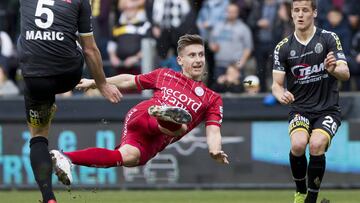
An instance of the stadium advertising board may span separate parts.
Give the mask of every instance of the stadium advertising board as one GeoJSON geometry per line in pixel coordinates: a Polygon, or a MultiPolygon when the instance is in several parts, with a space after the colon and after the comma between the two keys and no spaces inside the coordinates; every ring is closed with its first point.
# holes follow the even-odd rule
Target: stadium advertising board
{"type": "MultiPolygon", "coordinates": [[[[181,187],[212,188],[265,187],[292,187],[290,171],[288,167],[289,140],[287,133],[287,121],[247,122],[228,121],[223,123],[222,133],[223,137],[223,148],[230,157],[230,165],[219,165],[209,157],[204,130],[203,126],[196,128],[180,141],[171,145],[144,166],[133,168],[114,168],[102,169],[76,166],[73,171],[74,187],[121,188],[181,187]]],[[[30,135],[25,125],[18,123],[2,123],[0,127],[0,188],[37,188],[32,172],[29,157],[29,144],[30,135]]],[[[74,122],[70,123],[56,122],[51,129],[50,144],[49,149],[61,149],[65,151],[70,151],[95,146],[113,149],[119,142],[122,123],[101,122],[74,122]]],[[[325,186],[357,186],[360,181],[360,159],[357,155],[360,151],[360,141],[353,139],[353,134],[359,132],[355,127],[358,123],[343,122],[327,154],[327,173],[324,180],[325,186]]],[[[53,179],[55,185],[59,184],[55,175],[53,179]]]]}

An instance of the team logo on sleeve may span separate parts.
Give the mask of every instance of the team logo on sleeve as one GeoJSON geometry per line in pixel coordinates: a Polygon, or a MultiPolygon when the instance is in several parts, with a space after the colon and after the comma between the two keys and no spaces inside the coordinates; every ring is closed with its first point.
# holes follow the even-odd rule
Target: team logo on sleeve
{"type": "Polygon", "coordinates": [[[317,43],[315,47],[315,53],[319,54],[320,53],[323,51],[323,47],[321,43],[317,43]]]}
{"type": "Polygon", "coordinates": [[[346,59],[345,55],[342,53],[337,53],[338,58],[341,59],[346,59]]]}
{"type": "Polygon", "coordinates": [[[198,96],[203,96],[204,94],[204,89],[201,87],[199,86],[195,88],[195,94],[198,96]]]}

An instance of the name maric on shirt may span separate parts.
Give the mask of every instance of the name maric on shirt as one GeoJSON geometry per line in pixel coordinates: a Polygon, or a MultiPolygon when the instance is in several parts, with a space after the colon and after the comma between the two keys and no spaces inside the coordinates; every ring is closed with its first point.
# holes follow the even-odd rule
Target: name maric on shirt
{"type": "Polygon", "coordinates": [[[36,30],[38,31],[31,30],[27,30],[26,33],[26,40],[34,40],[51,41],[63,41],[64,39],[64,33],[60,32],[52,31],[42,31],[36,30]]]}

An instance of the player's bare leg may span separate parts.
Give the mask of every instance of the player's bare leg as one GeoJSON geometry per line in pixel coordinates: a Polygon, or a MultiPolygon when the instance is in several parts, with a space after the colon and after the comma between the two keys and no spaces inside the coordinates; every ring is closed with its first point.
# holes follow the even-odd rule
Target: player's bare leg
{"type": "Polygon", "coordinates": [[[139,165],[140,161],[140,151],[138,148],[128,144],[125,144],[118,149],[121,154],[123,158],[123,166],[130,167],[134,167],[139,165]]]}
{"type": "Polygon", "coordinates": [[[298,129],[298,130],[293,131],[290,138],[291,146],[291,150],[289,155],[290,165],[294,181],[296,185],[296,192],[294,196],[294,203],[304,203],[305,201],[307,190],[306,181],[307,165],[307,161],[305,153],[305,150],[308,142],[309,136],[306,130],[302,129],[298,129]]]}
{"type": "Polygon", "coordinates": [[[325,171],[326,163],[325,152],[327,147],[330,142],[331,138],[329,134],[323,130],[319,129],[313,129],[311,137],[309,143],[310,157],[308,169],[308,193],[306,198],[305,203],[316,203],[321,184],[325,171]]]}

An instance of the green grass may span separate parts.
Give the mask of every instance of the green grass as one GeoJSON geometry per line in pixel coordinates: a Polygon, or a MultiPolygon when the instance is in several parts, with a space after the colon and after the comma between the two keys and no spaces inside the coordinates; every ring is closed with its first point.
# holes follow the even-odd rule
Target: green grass
{"type": "MultiPolygon", "coordinates": [[[[290,203],[294,200],[292,199],[293,191],[287,190],[258,190],[203,190],[158,190],[136,191],[113,191],[108,191],[77,190],[70,192],[57,190],[56,193],[57,199],[59,203],[142,203],[290,203]]],[[[319,196],[319,201],[325,197],[330,200],[331,203],[360,203],[360,190],[327,190],[323,189],[319,196]]],[[[36,191],[0,191],[0,203],[16,203],[20,202],[33,203],[38,203],[40,198],[40,193],[36,191]]]]}

